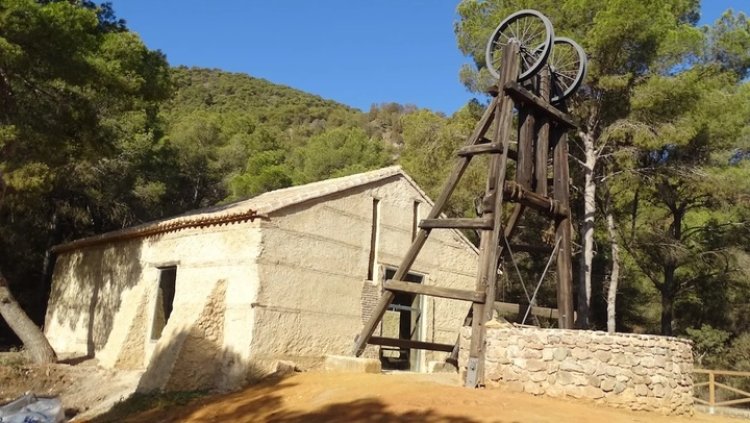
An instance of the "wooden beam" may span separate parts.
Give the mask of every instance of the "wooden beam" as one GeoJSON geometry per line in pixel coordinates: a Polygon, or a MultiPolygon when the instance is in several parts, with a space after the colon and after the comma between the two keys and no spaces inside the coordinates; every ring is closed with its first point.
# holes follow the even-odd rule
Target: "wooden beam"
{"type": "Polygon", "coordinates": [[[418,226],[423,229],[447,228],[462,229],[492,229],[493,222],[489,219],[475,218],[442,218],[440,219],[425,219],[421,220],[418,226]]]}
{"type": "MultiPolygon", "coordinates": [[[[548,172],[549,136],[550,125],[549,120],[546,116],[540,116],[537,123],[537,141],[535,145],[535,192],[543,196],[548,196],[548,180],[547,176],[548,172]]],[[[550,68],[545,65],[541,71],[539,95],[543,101],[548,102],[550,98],[551,84],[550,68]]]]}
{"type": "Polygon", "coordinates": [[[368,341],[368,344],[375,345],[396,347],[400,348],[417,349],[437,351],[447,352],[451,352],[453,348],[453,345],[429,342],[409,340],[405,339],[389,338],[375,336],[371,336],[368,341]]]}
{"type": "Polygon", "coordinates": [[[568,114],[561,111],[524,88],[517,81],[510,81],[504,85],[504,90],[516,101],[532,107],[545,115],[554,121],[566,125],[570,130],[578,127],[568,114]]]}
{"type": "MultiPolygon", "coordinates": [[[[481,231],[479,261],[475,291],[486,291],[486,299],[488,303],[494,302],[496,292],[498,249],[503,223],[503,182],[506,177],[512,118],[514,104],[510,97],[502,93],[497,98],[501,99],[497,106],[494,125],[495,132],[492,138],[494,142],[503,144],[503,154],[492,155],[490,160],[486,188],[484,197],[493,199],[492,211],[484,216],[493,219],[493,229],[489,231],[481,231]]],[[[485,307],[480,303],[473,303],[472,331],[464,385],[471,388],[484,386],[485,378],[485,371],[484,367],[486,343],[485,323],[491,319],[493,312],[492,307],[485,307]]],[[[502,73],[498,85],[503,87],[505,83],[518,80],[520,65],[520,44],[512,38],[503,48],[501,69],[502,73]]]]}
{"type": "Polygon", "coordinates": [[[402,281],[388,280],[383,285],[384,289],[391,291],[401,292],[445,298],[460,300],[478,303],[484,303],[486,296],[484,292],[480,292],[432,286],[402,281]]]}
{"type": "Polygon", "coordinates": [[[721,370],[714,370],[706,369],[694,368],[692,372],[702,374],[710,374],[712,373],[716,375],[737,376],[750,377],[750,372],[739,371],[721,370]]]}
{"type": "Polygon", "coordinates": [[[525,108],[519,109],[518,148],[518,157],[516,169],[516,182],[526,189],[531,190],[534,167],[533,149],[535,142],[536,117],[525,108]]]}
{"type": "Polygon", "coordinates": [[[506,181],[504,187],[504,192],[509,201],[516,202],[526,206],[534,208],[553,217],[568,216],[569,212],[568,207],[564,205],[557,200],[554,200],[531,191],[525,189],[516,183],[511,181],[506,181]]]}
{"type": "MultiPolygon", "coordinates": [[[[489,143],[487,144],[479,144],[471,146],[466,146],[459,149],[455,152],[459,156],[470,156],[480,154],[499,154],[503,152],[503,146],[500,144],[489,143]]],[[[518,160],[518,153],[513,150],[508,150],[508,158],[515,160],[518,160]]]]}
{"type": "Polygon", "coordinates": [[[479,144],[471,146],[466,146],[461,148],[457,150],[456,154],[459,156],[467,156],[479,154],[497,154],[503,152],[503,147],[501,144],[490,143],[486,144],[479,144]]]}
{"type": "MultiPolygon", "coordinates": [[[[517,153],[515,150],[509,150],[508,153],[508,158],[515,160],[518,158],[517,153]]],[[[476,143],[479,144],[489,144],[493,142],[490,139],[483,137],[476,143]]]]}

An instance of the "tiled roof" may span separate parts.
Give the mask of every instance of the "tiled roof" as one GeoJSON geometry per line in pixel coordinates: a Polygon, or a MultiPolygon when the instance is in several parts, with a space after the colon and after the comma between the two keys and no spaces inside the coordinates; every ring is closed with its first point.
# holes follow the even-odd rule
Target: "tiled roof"
{"type": "MultiPolygon", "coordinates": [[[[253,220],[257,218],[263,218],[274,211],[311,200],[357,187],[373,183],[396,176],[402,177],[408,182],[432,205],[432,202],[426,194],[398,165],[373,171],[296,186],[268,192],[252,198],[228,204],[194,210],[181,215],[128,228],[82,239],[59,245],[53,248],[53,252],[62,252],[118,240],[140,238],[188,228],[215,226],[253,220]]],[[[472,249],[477,250],[460,232],[455,231],[472,249]]]]}

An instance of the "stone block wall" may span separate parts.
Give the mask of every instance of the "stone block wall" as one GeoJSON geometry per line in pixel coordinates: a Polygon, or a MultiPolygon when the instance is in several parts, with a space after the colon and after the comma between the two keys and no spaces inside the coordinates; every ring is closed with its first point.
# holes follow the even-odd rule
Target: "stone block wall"
{"type": "MultiPolygon", "coordinates": [[[[636,410],[654,411],[664,414],[693,414],[692,354],[690,341],[671,337],[629,334],[608,334],[604,332],[533,328],[509,326],[500,328],[488,328],[485,372],[486,386],[491,387],[502,386],[512,390],[554,397],[584,399],[608,405],[636,410]]],[[[461,331],[460,367],[464,374],[469,354],[471,328],[465,327],[461,331]]]]}

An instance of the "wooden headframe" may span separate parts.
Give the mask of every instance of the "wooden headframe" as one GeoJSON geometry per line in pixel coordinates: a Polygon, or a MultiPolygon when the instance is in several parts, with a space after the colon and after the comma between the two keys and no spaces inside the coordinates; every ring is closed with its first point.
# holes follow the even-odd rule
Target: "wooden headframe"
{"type": "Polygon", "coordinates": [[[362,355],[367,344],[451,352],[454,359],[458,353],[456,345],[372,336],[398,291],[472,302],[465,324],[471,323],[472,332],[465,386],[476,387],[484,385],[485,325],[493,316],[499,265],[509,238],[513,235],[525,210],[534,209],[554,222],[557,251],[557,281],[558,325],[562,328],[573,328],[571,236],[567,131],[576,126],[561,106],[550,105],[550,78],[548,69],[543,70],[536,82],[523,86],[517,82],[519,71],[519,43],[512,39],[504,48],[502,55],[501,75],[496,87],[490,91],[493,98],[464,146],[458,150],[456,162],[441,192],[428,216],[419,223],[420,229],[392,279],[384,283],[384,292],[370,317],[357,338],[352,353],[356,356],[362,355]],[[475,229],[480,232],[479,259],[475,289],[471,291],[419,285],[405,282],[405,278],[432,231],[443,228],[475,229]],[[490,154],[488,174],[481,209],[477,218],[439,218],[447,202],[474,156],[481,154],[490,154]],[[518,147],[516,151],[510,149],[514,107],[519,112],[518,147]],[[515,181],[508,180],[508,159],[516,160],[515,181]],[[550,197],[548,178],[550,149],[552,149],[552,193],[550,197]],[[508,217],[503,215],[504,203],[515,203],[508,217]]]}

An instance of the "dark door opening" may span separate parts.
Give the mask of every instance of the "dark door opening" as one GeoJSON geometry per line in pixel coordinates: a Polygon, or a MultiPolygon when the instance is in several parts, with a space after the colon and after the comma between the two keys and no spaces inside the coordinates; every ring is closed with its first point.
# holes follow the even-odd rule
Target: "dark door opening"
{"type": "MultiPolygon", "coordinates": [[[[414,294],[404,293],[396,293],[394,300],[388,308],[383,319],[381,329],[383,337],[416,340],[420,340],[420,325],[422,313],[418,296],[414,294]]],[[[381,367],[386,370],[409,370],[414,371],[418,370],[418,357],[417,350],[405,348],[381,346],[380,351],[381,367]]],[[[409,273],[404,277],[404,281],[415,283],[423,283],[424,275],[409,273]]],[[[397,269],[385,268],[384,280],[392,279],[397,269]]]]}
{"type": "Polygon", "coordinates": [[[158,340],[161,336],[163,330],[172,313],[176,286],[176,266],[159,268],[159,277],[157,295],[151,334],[151,340],[158,340]]]}

